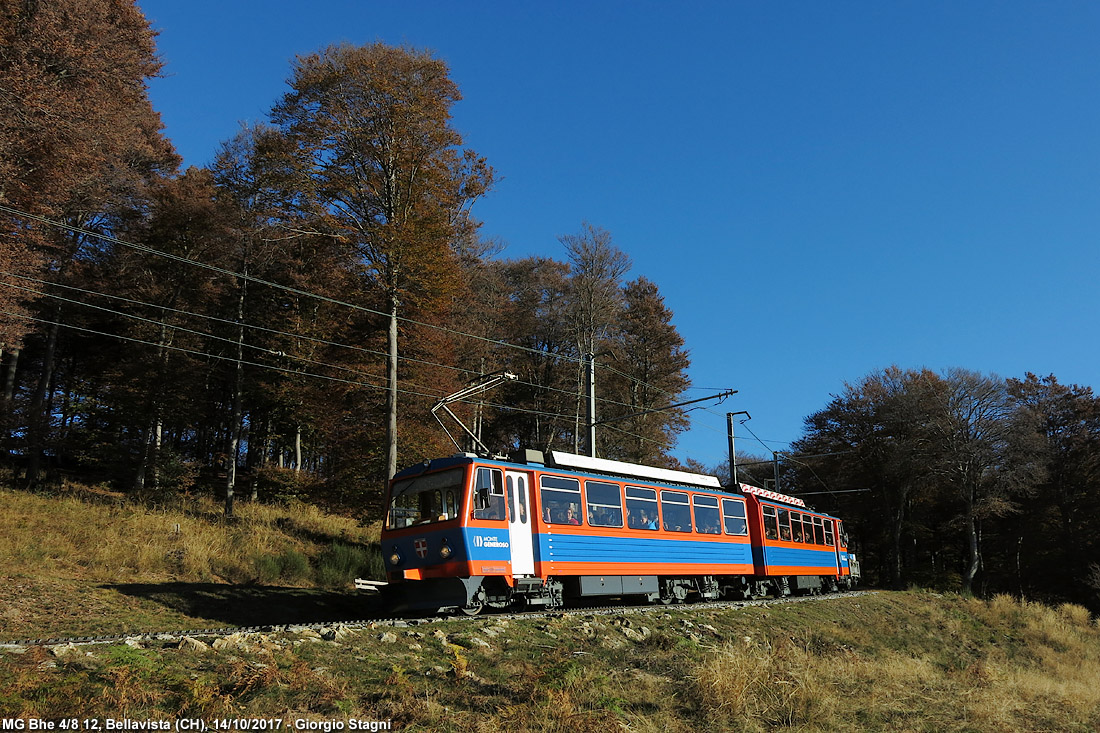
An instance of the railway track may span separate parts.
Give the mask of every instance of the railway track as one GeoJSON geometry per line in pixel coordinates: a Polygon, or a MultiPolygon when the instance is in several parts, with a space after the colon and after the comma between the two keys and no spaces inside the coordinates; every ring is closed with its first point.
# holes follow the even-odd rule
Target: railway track
{"type": "Polygon", "coordinates": [[[91,636],[55,637],[0,641],[0,649],[19,649],[35,646],[49,647],[109,644],[162,642],[166,644],[179,643],[186,639],[202,639],[225,637],[235,634],[316,632],[323,638],[335,639],[341,629],[348,630],[383,628],[402,628],[434,624],[442,621],[478,624],[500,619],[527,619],[554,618],[573,615],[609,615],[666,613],[672,610],[689,611],[706,611],[818,601],[864,596],[875,592],[862,590],[807,596],[794,596],[736,601],[715,601],[668,605],[600,605],[537,611],[509,612],[490,612],[477,616],[435,616],[408,618],[390,617],[377,617],[354,620],[262,625],[91,636]]]}

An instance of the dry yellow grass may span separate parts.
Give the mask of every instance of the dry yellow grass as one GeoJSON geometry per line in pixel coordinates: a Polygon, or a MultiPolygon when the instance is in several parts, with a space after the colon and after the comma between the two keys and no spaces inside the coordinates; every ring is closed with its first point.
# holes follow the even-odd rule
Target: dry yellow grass
{"type": "Polygon", "coordinates": [[[89,503],[76,497],[48,497],[6,490],[0,496],[0,556],[6,557],[6,572],[13,575],[75,577],[98,582],[126,582],[155,579],[193,580],[244,579],[253,569],[256,558],[292,550],[308,555],[317,554],[319,538],[365,544],[378,537],[378,527],[360,527],[354,519],[327,515],[312,505],[299,504],[283,507],[239,503],[235,520],[227,521],[220,514],[220,506],[211,501],[195,501],[184,510],[152,510],[136,505],[89,503]]]}
{"type": "Polygon", "coordinates": [[[696,696],[707,718],[717,726],[757,732],[777,727],[799,730],[952,730],[961,728],[986,731],[1095,730],[1100,725],[1100,635],[1086,608],[1066,604],[1057,609],[1000,595],[989,602],[971,599],[960,603],[964,615],[931,609],[926,628],[907,628],[900,637],[889,616],[874,619],[851,637],[843,632],[822,644],[822,637],[790,637],[771,642],[747,639],[714,648],[692,677],[696,696]],[[858,649],[842,642],[858,637],[858,649]],[[993,628],[1001,638],[988,638],[993,628]]]}

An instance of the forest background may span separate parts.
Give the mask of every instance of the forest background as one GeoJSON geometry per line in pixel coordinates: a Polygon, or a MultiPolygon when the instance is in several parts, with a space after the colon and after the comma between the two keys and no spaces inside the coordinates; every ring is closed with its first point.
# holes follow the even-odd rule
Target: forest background
{"type": "MultiPolygon", "coordinates": [[[[455,450],[428,410],[441,397],[484,375],[507,369],[520,378],[457,410],[491,449],[585,449],[585,354],[596,354],[600,420],[597,453],[602,457],[663,466],[679,466],[669,451],[687,422],[681,410],[649,412],[684,399],[689,354],[656,283],[642,276],[626,281],[631,261],[600,226],[585,222],[560,239],[567,258],[503,259],[499,243],[481,238],[472,205],[491,190],[497,172],[452,129],[449,110],[462,96],[444,61],[425,51],[383,45],[332,46],[294,61],[283,98],[273,100],[269,119],[224,142],[210,167],[182,170],[147,94],[146,81],[161,69],[150,25],[133,3],[116,0],[31,4],[0,2],[0,329],[5,457],[12,481],[29,490],[53,490],[67,479],[104,484],[138,501],[165,504],[207,492],[224,499],[227,514],[240,493],[255,501],[308,500],[377,519],[384,480],[399,466],[455,450]]],[[[888,368],[855,380],[806,421],[806,433],[788,454],[739,459],[738,480],[774,485],[847,519],[871,581],[1070,599],[1100,607],[1100,542],[1096,540],[1100,405],[1090,388],[1028,374],[1009,380],[959,369],[937,372],[888,368]]],[[[729,476],[729,467],[688,463],[688,468],[729,476]]]]}

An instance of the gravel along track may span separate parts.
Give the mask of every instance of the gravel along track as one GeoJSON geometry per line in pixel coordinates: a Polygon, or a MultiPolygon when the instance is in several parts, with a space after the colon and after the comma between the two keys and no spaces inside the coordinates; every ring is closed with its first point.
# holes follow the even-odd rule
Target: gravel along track
{"type": "Polygon", "coordinates": [[[135,634],[28,639],[0,642],[0,649],[18,650],[33,646],[49,647],[123,643],[137,644],[145,642],[183,643],[186,639],[223,638],[236,634],[316,632],[323,640],[334,640],[348,631],[386,627],[405,627],[427,625],[443,620],[473,623],[497,619],[531,619],[568,616],[576,614],[595,615],[619,615],[627,613],[640,613],[667,612],[674,609],[684,611],[705,611],[817,601],[864,596],[874,591],[849,591],[822,595],[785,597],[743,601],[721,601],[692,603],[667,606],[658,604],[637,606],[605,605],[536,611],[489,613],[474,617],[464,615],[411,618],[376,618],[336,622],[306,623],[168,631],[135,634]]]}

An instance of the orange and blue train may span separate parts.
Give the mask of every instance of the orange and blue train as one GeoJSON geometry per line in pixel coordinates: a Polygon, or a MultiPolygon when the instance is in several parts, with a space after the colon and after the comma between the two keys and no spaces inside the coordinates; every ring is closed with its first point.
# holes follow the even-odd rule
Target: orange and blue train
{"type": "Polygon", "coordinates": [[[508,459],[483,457],[468,453],[423,462],[397,473],[389,485],[386,520],[381,537],[391,601],[395,609],[476,613],[485,608],[558,607],[577,600],[616,597],[668,604],[693,599],[746,599],[768,595],[809,594],[851,588],[859,579],[859,567],[840,519],[808,508],[802,500],[742,483],[727,491],[716,477],[564,453],[525,450],[508,459]]]}

